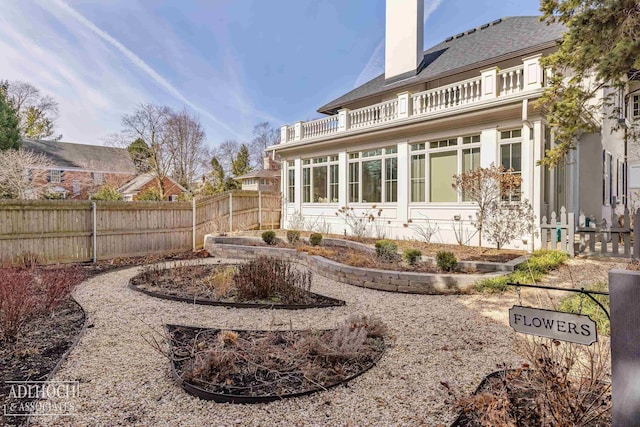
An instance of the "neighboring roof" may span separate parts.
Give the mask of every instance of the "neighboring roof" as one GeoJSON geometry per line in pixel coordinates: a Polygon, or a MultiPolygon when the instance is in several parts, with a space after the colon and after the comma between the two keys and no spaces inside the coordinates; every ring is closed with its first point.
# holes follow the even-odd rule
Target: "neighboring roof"
{"type": "Polygon", "coordinates": [[[451,37],[425,51],[421,70],[417,76],[385,85],[385,75],[383,74],[319,108],[317,112],[330,113],[348,103],[389,90],[421,83],[461,72],[468,68],[483,66],[507,56],[521,54],[527,54],[526,51],[536,47],[540,48],[551,47],[561,38],[565,28],[561,23],[546,24],[537,16],[522,16],[518,17],[507,17],[451,37]]]}
{"type": "Polygon", "coordinates": [[[26,139],[22,141],[22,148],[46,155],[52,162],[54,167],[58,167],[62,169],[81,169],[99,172],[121,173],[136,174],[137,171],[127,149],[121,148],[53,141],[32,140],[26,139]]]}
{"type": "Polygon", "coordinates": [[[280,178],[280,171],[271,170],[267,169],[261,169],[256,171],[250,172],[246,174],[236,178],[238,180],[242,180],[252,178],[280,178]]]}
{"type": "MultiPolygon", "coordinates": [[[[135,194],[139,192],[145,185],[155,178],[152,173],[145,173],[137,176],[132,179],[119,188],[118,191],[123,194],[135,194]]],[[[166,179],[170,180],[178,187],[184,192],[188,191],[172,178],[167,176],[166,179]]]]}

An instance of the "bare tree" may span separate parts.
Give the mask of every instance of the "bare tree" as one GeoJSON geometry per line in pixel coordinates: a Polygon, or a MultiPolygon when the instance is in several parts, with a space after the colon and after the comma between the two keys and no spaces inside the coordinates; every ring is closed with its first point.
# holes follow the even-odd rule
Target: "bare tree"
{"type": "Polygon", "coordinates": [[[463,199],[473,202],[478,206],[475,225],[478,231],[479,239],[479,247],[482,248],[482,233],[485,219],[489,212],[498,208],[503,196],[511,194],[521,185],[521,176],[506,172],[503,166],[496,166],[492,163],[489,168],[480,168],[476,170],[471,170],[462,174],[453,176],[453,182],[452,187],[462,194],[463,199]]]}
{"type": "Polygon", "coordinates": [[[227,175],[231,174],[231,169],[232,163],[240,149],[241,144],[235,140],[225,140],[219,145],[213,148],[210,152],[210,158],[216,157],[218,161],[224,172],[226,176],[227,175]]]}
{"type": "Polygon", "coordinates": [[[44,188],[37,188],[32,179],[31,174],[32,170],[44,170],[49,169],[52,165],[50,160],[44,154],[37,154],[31,151],[22,149],[15,150],[11,149],[0,151],[0,193],[4,193],[10,197],[21,199],[37,198],[40,192],[44,188]]]}
{"type": "Polygon", "coordinates": [[[262,122],[254,126],[253,131],[253,138],[249,147],[252,168],[261,168],[262,166],[266,148],[277,143],[280,137],[279,129],[274,129],[269,122],[262,122]]]}
{"type": "Polygon", "coordinates": [[[171,151],[169,142],[170,135],[168,123],[172,113],[169,107],[150,104],[140,104],[133,113],[122,117],[123,133],[131,142],[139,138],[146,143],[149,148],[149,170],[153,175],[156,180],[160,194],[164,198],[165,193],[164,184],[165,178],[171,173],[174,160],[175,152],[171,151]]]}
{"type": "Polygon", "coordinates": [[[8,98],[10,103],[17,112],[20,119],[20,128],[22,137],[34,139],[46,139],[61,140],[62,134],[55,136],[55,125],[58,115],[59,110],[57,101],[51,96],[41,94],[40,90],[31,84],[26,82],[19,81],[9,82],[8,91],[8,98]]]}
{"type": "Polygon", "coordinates": [[[205,144],[205,140],[206,136],[198,117],[190,113],[185,109],[179,112],[170,114],[167,120],[167,147],[172,159],[172,177],[176,179],[179,183],[187,188],[190,188],[195,177],[201,171],[202,159],[207,157],[207,152],[205,144]]]}

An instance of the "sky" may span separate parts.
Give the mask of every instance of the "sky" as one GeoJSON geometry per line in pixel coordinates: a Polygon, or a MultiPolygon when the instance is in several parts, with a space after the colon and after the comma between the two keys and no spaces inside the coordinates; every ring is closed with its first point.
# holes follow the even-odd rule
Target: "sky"
{"type": "MultiPolygon", "coordinates": [[[[382,73],[384,66],[385,0],[24,0],[0,0],[0,80],[21,80],[31,83],[59,102],[58,133],[63,133],[63,141],[101,145],[107,135],[121,130],[121,116],[132,112],[141,102],[167,105],[175,109],[187,108],[198,115],[206,131],[208,144],[212,147],[228,139],[250,142],[254,125],[268,120],[276,129],[282,125],[320,117],[317,108],[382,73]]],[[[539,0],[425,0],[425,49],[453,35],[505,16],[539,15],[539,0]]]]}

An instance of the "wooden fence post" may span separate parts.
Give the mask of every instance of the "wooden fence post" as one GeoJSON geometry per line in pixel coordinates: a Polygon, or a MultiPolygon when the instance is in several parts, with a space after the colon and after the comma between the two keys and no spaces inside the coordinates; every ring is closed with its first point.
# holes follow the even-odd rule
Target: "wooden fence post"
{"type": "Polygon", "coordinates": [[[92,205],[92,252],[93,263],[97,263],[97,207],[96,202],[93,202],[92,205]]]}
{"type": "Polygon", "coordinates": [[[229,232],[232,232],[233,230],[233,194],[231,191],[229,194],[229,232]]]}
{"type": "Polygon", "coordinates": [[[258,191],[258,225],[260,231],[262,228],[262,192],[260,191],[258,191]]]}
{"type": "Polygon", "coordinates": [[[195,195],[192,199],[192,249],[195,253],[196,249],[196,200],[195,195]]]}
{"type": "Polygon", "coordinates": [[[637,262],[640,258],[640,208],[634,213],[634,230],[633,257],[634,262],[637,262]]]}

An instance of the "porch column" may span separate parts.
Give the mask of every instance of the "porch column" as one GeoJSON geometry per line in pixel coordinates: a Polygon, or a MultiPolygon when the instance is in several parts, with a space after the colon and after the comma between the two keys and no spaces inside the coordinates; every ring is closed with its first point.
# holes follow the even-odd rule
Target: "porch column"
{"type": "Polygon", "coordinates": [[[348,158],[346,150],[338,152],[338,198],[339,208],[347,205],[348,177],[348,158]]]}
{"type": "Polygon", "coordinates": [[[302,215],[302,161],[299,157],[294,160],[295,188],[295,209],[293,209],[302,215]]]}
{"type": "MultiPolygon", "coordinates": [[[[543,170],[545,169],[541,166],[536,165],[544,156],[543,126],[541,121],[533,121],[533,128],[529,130],[533,133],[533,141],[531,141],[530,154],[532,157],[528,163],[532,169],[531,196],[531,200],[533,210],[535,217],[535,227],[539,230],[541,217],[547,214],[542,212],[543,207],[544,187],[543,170]]],[[[532,249],[540,248],[541,242],[539,234],[537,238],[532,239],[534,246],[532,249]]]]}
{"type": "Polygon", "coordinates": [[[498,154],[498,131],[494,128],[489,129],[485,129],[481,131],[480,140],[481,138],[480,159],[481,167],[486,168],[490,167],[492,163],[497,166],[499,165],[498,154]]]}
{"type": "Polygon", "coordinates": [[[398,181],[397,196],[397,221],[402,224],[406,224],[408,220],[409,197],[410,177],[409,172],[410,168],[409,161],[409,145],[407,141],[404,141],[397,144],[397,177],[398,181]]]}

